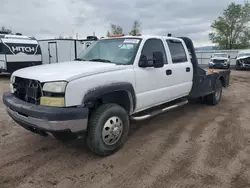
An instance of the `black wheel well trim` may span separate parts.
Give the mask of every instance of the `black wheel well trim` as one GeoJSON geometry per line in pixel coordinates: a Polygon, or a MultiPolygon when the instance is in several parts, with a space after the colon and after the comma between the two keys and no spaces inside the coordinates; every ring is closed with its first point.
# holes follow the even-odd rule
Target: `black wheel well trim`
{"type": "Polygon", "coordinates": [[[132,113],[135,109],[136,105],[136,96],[133,85],[131,83],[125,82],[117,82],[115,83],[109,84],[96,87],[92,88],[91,89],[87,91],[83,98],[82,104],[86,105],[87,104],[95,101],[105,94],[109,94],[115,92],[121,91],[125,91],[127,93],[130,103],[130,112],[128,113],[132,113]]]}
{"type": "Polygon", "coordinates": [[[224,77],[226,76],[221,75],[217,78],[221,81],[223,87],[226,87],[226,79],[228,79],[224,77]]]}

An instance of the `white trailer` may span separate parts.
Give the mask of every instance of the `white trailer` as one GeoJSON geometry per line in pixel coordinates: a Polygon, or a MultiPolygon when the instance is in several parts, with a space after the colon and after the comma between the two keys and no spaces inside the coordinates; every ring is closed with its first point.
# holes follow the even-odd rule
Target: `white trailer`
{"type": "Polygon", "coordinates": [[[42,53],[43,64],[47,64],[56,63],[60,62],[71,61],[77,58],[79,54],[95,41],[99,39],[98,38],[94,36],[89,36],[85,39],[46,39],[40,40],[38,41],[41,47],[42,53]]]}
{"type": "Polygon", "coordinates": [[[11,73],[19,69],[31,66],[40,65],[42,64],[42,59],[41,50],[37,40],[33,37],[25,36],[19,35],[21,34],[12,35],[2,32],[0,32],[0,73],[3,72],[11,73]]]}

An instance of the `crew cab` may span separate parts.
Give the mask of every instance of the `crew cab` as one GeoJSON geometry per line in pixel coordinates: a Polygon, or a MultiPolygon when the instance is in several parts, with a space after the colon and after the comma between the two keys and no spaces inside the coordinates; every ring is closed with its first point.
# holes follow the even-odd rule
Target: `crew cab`
{"type": "Polygon", "coordinates": [[[187,104],[190,100],[203,99],[207,104],[214,105],[218,104],[221,99],[223,87],[227,87],[229,83],[230,71],[226,70],[221,71],[211,70],[206,71],[199,67],[192,40],[186,37],[158,36],[119,36],[115,37],[104,38],[94,42],[90,47],[83,51],[75,61],[31,67],[15,71],[11,76],[11,91],[3,94],[3,101],[11,118],[20,125],[30,131],[44,136],[51,135],[60,140],[75,139],[84,136],[89,149],[96,154],[102,156],[108,156],[121,149],[128,137],[130,126],[130,120],[145,120],[159,114],[187,104]]]}
{"type": "Polygon", "coordinates": [[[248,69],[249,71],[250,67],[250,50],[244,50],[239,52],[237,57],[236,58],[236,64],[235,66],[236,70],[248,69]]]}
{"type": "Polygon", "coordinates": [[[213,56],[212,55],[209,63],[209,68],[222,68],[226,69],[224,68],[229,69],[230,67],[230,56],[226,53],[214,53],[213,56]]]}

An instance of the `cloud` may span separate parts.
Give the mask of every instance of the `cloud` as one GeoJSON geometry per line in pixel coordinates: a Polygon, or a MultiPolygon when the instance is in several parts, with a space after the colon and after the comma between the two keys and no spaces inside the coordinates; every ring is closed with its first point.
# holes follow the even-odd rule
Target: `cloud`
{"type": "MultiPolygon", "coordinates": [[[[23,1],[17,0],[1,0],[0,22],[0,26],[4,26],[21,33],[34,36],[38,38],[53,38],[60,35],[65,36],[75,36],[77,32],[79,37],[85,37],[94,33],[98,36],[104,36],[109,28],[110,23],[118,24],[123,27],[125,33],[130,30],[133,20],[137,19],[141,21],[143,34],[149,34],[166,35],[171,32],[174,36],[187,36],[192,38],[196,44],[201,45],[209,44],[208,34],[210,31],[210,26],[213,20],[217,18],[222,11],[232,1],[228,0],[219,1],[215,0],[204,1],[198,0],[134,0],[113,0],[111,1],[97,0],[27,0],[23,1]]],[[[243,3],[245,0],[234,0],[238,3],[243,3]]]]}

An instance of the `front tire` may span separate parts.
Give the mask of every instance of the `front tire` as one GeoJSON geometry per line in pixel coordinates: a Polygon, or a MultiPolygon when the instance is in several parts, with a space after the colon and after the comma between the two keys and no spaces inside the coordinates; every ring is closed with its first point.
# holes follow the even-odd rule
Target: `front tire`
{"type": "Polygon", "coordinates": [[[129,117],[127,111],[122,107],[118,105],[114,104],[103,104],[93,111],[89,119],[87,138],[86,142],[89,149],[94,153],[100,156],[108,156],[116,152],[122,148],[128,137],[130,126],[129,117]]]}
{"type": "Polygon", "coordinates": [[[206,103],[209,105],[217,105],[221,100],[222,94],[222,90],[223,86],[222,85],[222,81],[218,79],[217,78],[215,88],[215,92],[206,96],[206,103]]]}

